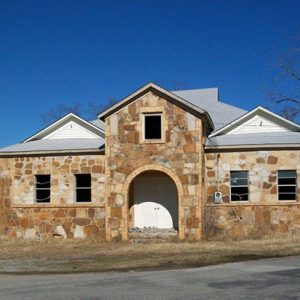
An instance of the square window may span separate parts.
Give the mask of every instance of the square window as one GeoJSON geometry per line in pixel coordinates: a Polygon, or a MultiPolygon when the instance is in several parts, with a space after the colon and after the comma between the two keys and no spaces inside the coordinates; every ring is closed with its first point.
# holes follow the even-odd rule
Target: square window
{"type": "Polygon", "coordinates": [[[50,203],[51,189],[51,176],[49,175],[35,175],[35,181],[36,199],[36,203],[50,203]]]}
{"type": "Polygon", "coordinates": [[[278,171],[278,200],[296,200],[297,198],[297,180],[296,171],[294,170],[282,170],[278,171]]]}
{"type": "Polygon", "coordinates": [[[161,114],[144,114],[144,139],[147,140],[154,139],[158,140],[162,139],[162,121],[161,114]]]}
{"type": "Polygon", "coordinates": [[[231,201],[248,201],[249,199],[248,177],[248,171],[231,171],[230,173],[231,193],[231,201]]]}
{"type": "Polygon", "coordinates": [[[76,181],[76,202],[91,202],[91,175],[89,174],[77,174],[75,175],[76,181]]]}

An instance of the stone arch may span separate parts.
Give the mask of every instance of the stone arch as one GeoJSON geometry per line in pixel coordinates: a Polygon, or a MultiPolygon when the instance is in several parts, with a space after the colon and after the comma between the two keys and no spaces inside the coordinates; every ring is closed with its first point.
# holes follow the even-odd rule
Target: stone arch
{"type": "Polygon", "coordinates": [[[171,170],[166,167],[158,165],[151,164],[147,165],[138,168],[128,175],[124,183],[122,191],[123,196],[125,200],[125,205],[123,206],[122,215],[124,222],[122,237],[123,240],[128,240],[129,208],[129,192],[131,183],[135,177],[142,173],[146,171],[159,171],[169,176],[174,182],[177,189],[178,197],[178,224],[179,238],[184,238],[184,231],[181,225],[180,218],[183,214],[182,210],[183,188],[182,184],[180,180],[177,175],[172,172],[171,170]]]}

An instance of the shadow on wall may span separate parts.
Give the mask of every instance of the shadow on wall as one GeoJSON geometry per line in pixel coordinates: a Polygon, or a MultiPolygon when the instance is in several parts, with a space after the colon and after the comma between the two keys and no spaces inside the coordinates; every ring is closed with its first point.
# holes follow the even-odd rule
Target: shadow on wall
{"type": "Polygon", "coordinates": [[[176,186],[173,180],[169,176],[162,172],[158,171],[145,171],[137,176],[131,183],[129,194],[130,222],[129,226],[132,227],[142,228],[147,227],[164,229],[162,228],[172,228],[178,230],[178,194],[176,186]]]}

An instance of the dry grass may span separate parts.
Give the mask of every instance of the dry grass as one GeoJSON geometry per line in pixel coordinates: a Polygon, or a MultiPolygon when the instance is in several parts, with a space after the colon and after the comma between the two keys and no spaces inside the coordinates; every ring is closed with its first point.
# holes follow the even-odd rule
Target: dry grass
{"type": "Polygon", "coordinates": [[[260,240],[226,241],[205,241],[192,243],[184,242],[148,243],[144,244],[122,243],[95,243],[87,241],[63,240],[30,241],[18,240],[0,240],[0,272],[5,273],[58,273],[81,272],[97,272],[118,270],[122,271],[144,269],[158,269],[192,267],[196,267],[227,262],[255,259],[269,257],[276,257],[294,255],[300,255],[300,236],[287,236],[279,238],[265,238],[260,240]]]}

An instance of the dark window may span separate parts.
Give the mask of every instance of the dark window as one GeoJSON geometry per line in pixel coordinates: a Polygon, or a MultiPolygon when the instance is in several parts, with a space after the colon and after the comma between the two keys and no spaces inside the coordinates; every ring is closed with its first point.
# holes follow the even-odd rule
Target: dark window
{"type": "Polygon", "coordinates": [[[51,176],[49,175],[37,175],[35,176],[36,192],[36,203],[50,203],[51,187],[51,176]]]}
{"type": "Polygon", "coordinates": [[[76,179],[76,202],[91,202],[91,175],[89,174],[77,174],[75,175],[76,179]]]}
{"type": "Polygon", "coordinates": [[[248,193],[249,193],[248,186],[248,172],[246,171],[232,171],[230,172],[231,192],[231,201],[247,201],[249,200],[248,193]]]}
{"type": "Polygon", "coordinates": [[[278,171],[278,200],[296,200],[297,194],[296,172],[297,171],[290,170],[292,171],[283,170],[285,171],[278,171]]]}
{"type": "Polygon", "coordinates": [[[145,122],[144,127],[145,135],[145,139],[160,139],[162,138],[161,121],[161,114],[155,114],[157,115],[149,114],[150,115],[145,114],[144,117],[145,122]]]}

